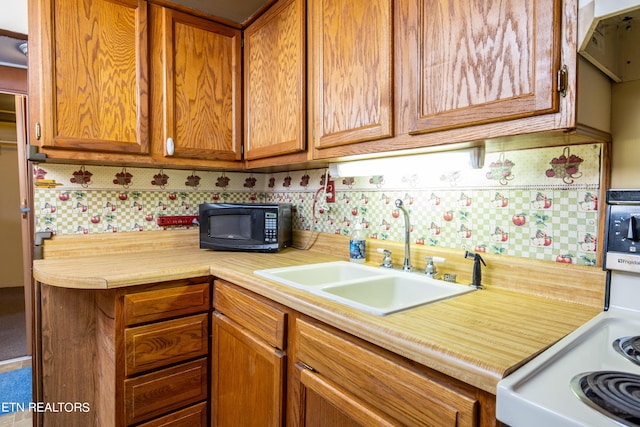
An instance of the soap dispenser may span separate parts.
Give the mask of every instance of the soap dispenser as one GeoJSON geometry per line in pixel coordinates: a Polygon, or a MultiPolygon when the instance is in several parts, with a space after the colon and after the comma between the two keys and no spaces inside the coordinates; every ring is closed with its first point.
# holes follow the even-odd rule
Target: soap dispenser
{"type": "Polygon", "coordinates": [[[349,248],[350,258],[350,262],[360,263],[364,263],[366,260],[366,235],[360,223],[356,223],[353,231],[350,238],[349,248]]]}

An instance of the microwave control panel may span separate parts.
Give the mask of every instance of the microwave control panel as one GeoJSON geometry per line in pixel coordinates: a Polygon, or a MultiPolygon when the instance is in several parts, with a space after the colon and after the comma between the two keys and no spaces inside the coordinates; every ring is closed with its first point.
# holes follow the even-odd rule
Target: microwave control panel
{"type": "Polygon", "coordinates": [[[278,222],[277,213],[271,212],[265,212],[265,226],[264,224],[265,240],[267,242],[277,242],[278,235],[277,222],[278,222]]]}

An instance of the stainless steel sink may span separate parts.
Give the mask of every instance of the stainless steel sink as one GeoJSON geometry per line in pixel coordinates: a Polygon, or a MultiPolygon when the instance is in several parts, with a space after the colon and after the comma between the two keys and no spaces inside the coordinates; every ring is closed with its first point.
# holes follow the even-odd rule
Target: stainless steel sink
{"type": "Polygon", "coordinates": [[[446,299],[473,291],[471,287],[428,278],[417,273],[409,273],[366,266],[342,261],[323,263],[254,271],[258,275],[288,285],[375,315],[385,315],[446,299]]]}

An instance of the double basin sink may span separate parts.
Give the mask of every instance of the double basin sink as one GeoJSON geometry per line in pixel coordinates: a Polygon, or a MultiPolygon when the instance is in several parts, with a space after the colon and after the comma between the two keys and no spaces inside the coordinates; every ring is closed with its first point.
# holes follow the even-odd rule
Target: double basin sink
{"type": "Polygon", "coordinates": [[[341,261],[253,271],[257,275],[326,298],[375,315],[386,315],[460,295],[476,290],[471,287],[430,278],[419,274],[379,268],[341,261]]]}

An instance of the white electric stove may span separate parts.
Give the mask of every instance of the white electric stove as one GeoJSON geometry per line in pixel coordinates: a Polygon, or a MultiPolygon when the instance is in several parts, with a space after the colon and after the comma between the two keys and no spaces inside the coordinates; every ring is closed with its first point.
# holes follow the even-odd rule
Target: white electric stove
{"type": "Polygon", "coordinates": [[[500,382],[497,389],[497,419],[511,427],[620,426],[640,426],[640,190],[608,190],[607,195],[607,221],[605,241],[605,264],[608,280],[608,292],[605,310],[500,382]]]}

